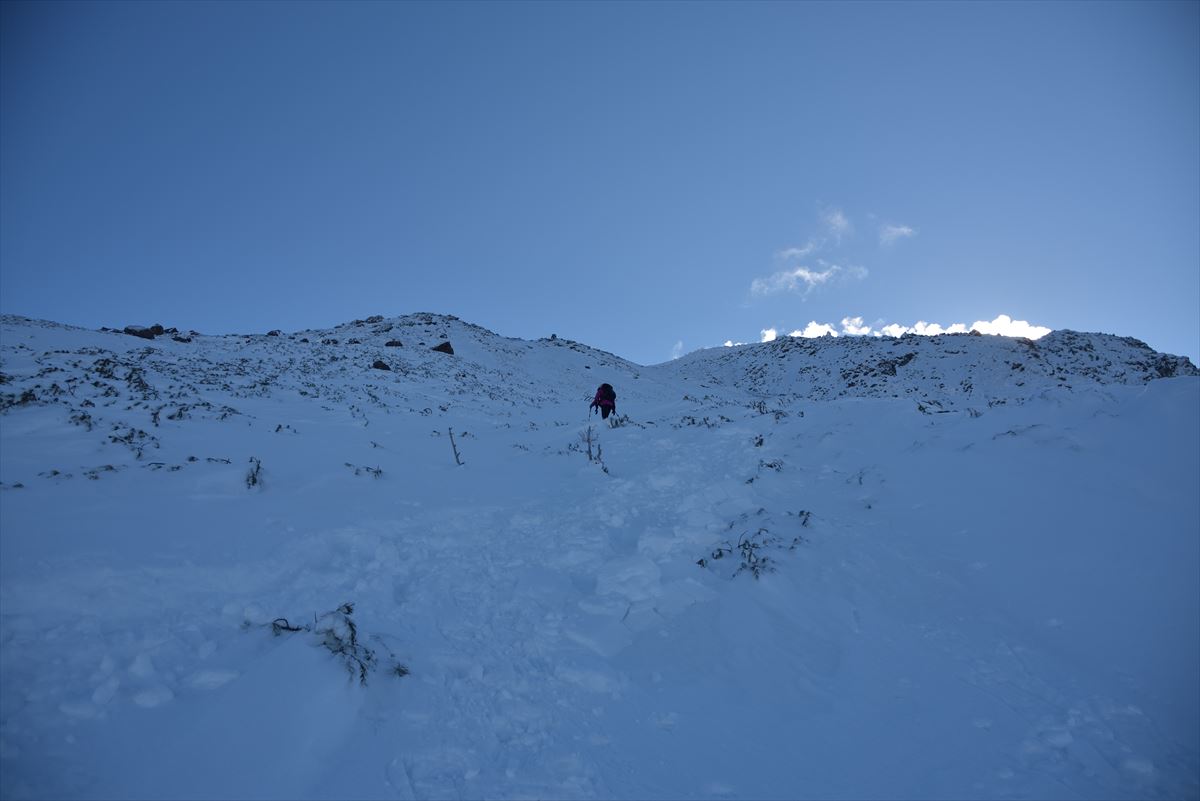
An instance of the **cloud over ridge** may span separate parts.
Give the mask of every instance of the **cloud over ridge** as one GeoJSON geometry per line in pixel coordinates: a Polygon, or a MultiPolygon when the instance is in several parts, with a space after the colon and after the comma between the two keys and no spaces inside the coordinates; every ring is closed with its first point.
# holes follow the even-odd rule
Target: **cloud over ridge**
{"type": "MultiPolygon", "coordinates": [[[[839,326],[812,320],[802,329],[795,329],[786,335],[791,337],[814,338],[824,336],[850,336],[899,337],[908,334],[931,336],[977,331],[981,334],[1037,339],[1050,333],[1052,328],[1035,325],[1023,320],[1015,320],[1005,314],[1001,314],[991,321],[977,321],[969,326],[961,322],[948,325],[918,321],[910,327],[893,323],[875,327],[864,323],[862,317],[843,317],[839,326]]],[[[764,328],[760,333],[760,342],[771,342],[779,336],[777,328],[764,328]]],[[[728,339],[726,346],[740,344],[728,339]]]]}

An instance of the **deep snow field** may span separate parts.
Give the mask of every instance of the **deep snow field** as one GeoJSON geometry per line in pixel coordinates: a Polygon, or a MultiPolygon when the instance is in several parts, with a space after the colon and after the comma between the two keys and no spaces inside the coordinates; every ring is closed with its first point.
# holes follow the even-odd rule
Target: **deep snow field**
{"type": "Polygon", "coordinates": [[[1198,798],[1200,787],[1200,380],[1193,365],[1118,337],[1058,331],[1035,343],[998,337],[794,340],[697,352],[669,364],[645,368],[567,340],[515,341],[441,315],[413,315],[277,336],[162,336],[152,341],[5,316],[0,324],[0,794],[5,798],[1013,798],[1198,798]],[[622,425],[612,429],[587,412],[600,381],[615,385],[622,425]],[[448,339],[454,355],[429,350],[448,339]]]}

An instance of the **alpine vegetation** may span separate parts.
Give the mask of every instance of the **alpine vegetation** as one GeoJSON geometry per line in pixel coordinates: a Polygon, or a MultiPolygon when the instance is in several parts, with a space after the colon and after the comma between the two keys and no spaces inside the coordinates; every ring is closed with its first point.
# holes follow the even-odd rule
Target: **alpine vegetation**
{"type": "Polygon", "coordinates": [[[93,331],[11,316],[0,319],[0,795],[4,798],[180,797],[927,798],[1197,798],[1200,781],[1200,372],[1188,361],[1123,337],[1058,330],[1036,341],[984,335],[793,339],[698,351],[648,367],[558,336],[532,341],[508,338],[447,315],[369,316],[329,329],[218,336],[143,325],[93,331]]]}

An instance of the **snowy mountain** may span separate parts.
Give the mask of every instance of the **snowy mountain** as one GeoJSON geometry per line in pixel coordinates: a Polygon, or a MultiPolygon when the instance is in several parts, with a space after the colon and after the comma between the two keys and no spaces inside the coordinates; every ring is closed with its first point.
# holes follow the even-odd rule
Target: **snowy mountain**
{"type": "Polygon", "coordinates": [[[679,360],[673,371],[677,377],[736,386],[752,392],[795,399],[823,400],[852,397],[915,398],[932,407],[949,408],[1022,402],[1050,391],[1113,384],[1141,384],[1156,378],[1200,375],[1187,358],[1157,353],[1136,339],[1061,330],[1038,340],[969,334],[926,336],[911,334],[898,338],[853,337],[785,338],[758,345],[741,346],[724,351],[702,350],[679,360]]]}
{"type": "Polygon", "coordinates": [[[298,332],[216,336],[156,328],[92,331],[16,317],[0,318],[0,792],[4,798],[402,798],[1197,797],[1200,780],[1200,370],[1127,337],[1059,331],[1036,341],[980,336],[793,339],[700,351],[659,366],[641,366],[568,339],[513,340],[446,315],[416,314],[298,332]],[[601,381],[617,387],[619,426],[588,417],[588,402],[601,381]]]}

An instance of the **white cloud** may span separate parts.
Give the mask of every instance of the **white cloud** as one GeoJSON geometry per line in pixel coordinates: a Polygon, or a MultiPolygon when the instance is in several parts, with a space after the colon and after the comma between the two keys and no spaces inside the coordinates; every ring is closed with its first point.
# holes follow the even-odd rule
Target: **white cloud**
{"type": "Polygon", "coordinates": [[[863,324],[863,319],[861,316],[852,318],[846,317],[842,319],[841,324],[843,333],[849,335],[857,336],[870,335],[872,326],[863,324]]]}
{"type": "Polygon", "coordinates": [[[825,210],[821,214],[821,220],[827,230],[835,239],[839,243],[844,236],[850,235],[853,231],[853,227],[850,221],[840,209],[836,208],[830,208],[825,210]]]}
{"type": "Polygon", "coordinates": [[[728,340],[723,343],[725,347],[733,347],[742,345],[745,343],[739,342],[735,342],[731,340],[728,340]]]}
{"type": "Polygon", "coordinates": [[[767,295],[782,292],[799,292],[807,296],[814,288],[827,284],[836,276],[861,280],[867,277],[868,271],[862,266],[830,264],[820,258],[816,258],[817,268],[800,262],[824,251],[840,247],[844,238],[853,234],[854,226],[842,210],[836,207],[827,207],[818,213],[823,234],[809,237],[804,245],[787,247],[776,253],[776,259],[793,263],[790,267],[764,278],[754,278],[749,289],[753,295],[767,295]]]}
{"type": "Polygon", "coordinates": [[[1036,339],[1050,333],[1052,329],[1045,327],[1033,325],[1023,320],[1013,320],[1008,315],[1000,314],[992,322],[977,321],[971,326],[972,330],[977,330],[984,334],[996,334],[1013,337],[1025,337],[1031,339],[1036,339]]]}
{"type": "Polygon", "coordinates": [[[787,260],[792,259],[802,259],[820,249],[820,243],[816,240],[810,239],[803,247],[790,247],[783,250],[777,254],[779,258],[787,260]]]}
{"type": "Polygon", "coordinates": [[[1051,329],[1045,327],[1032,325],[1025,321],[1014,321],[1007,315],[999,315],[994,321],[977,321],[969,326],[963,323],[956,323],[948,326],[920,321],[909,327],[892,324],[881,329],[882,333],[889,336],[900,336],[906,333],[929,336],[944,334],[966,333],[970,331],[977,331],[982,334],[997,335],[1035,339],[1050,333],[1051,329]]]}
{"type": "MultiPolygon", "coordinates": [[[[869,324],[865,324],[862,317],[844,317],[841,321],[841,334],[852,336],[899,337],[908,334],[931,336],[943,334],[961,334],[975,331],[984,334],[1037,339],[1051,332],[1050,328],[1034,325],[1022,320],[1013,320],[1007,315],[1001,314],[991,321],[977,321],[968,327],[964,322],[947,325],[918,321],[910,326],[893,323],[876,328],[869,324]]],[[[804,328],[791,331],[788,336],[813,338],[827,335],[839,336],[838,328],[831,324],[811,321],[804,328]]],[[[774,328],[762,330],[763,343],[777,338],[778,332],[774,328]]]]}
{"type": "Polygon", "coordinates": [[[788,335],[794,337],[815,338],[828,335],[836,337],[838,334],[835,328],[828,324],[817,323],[816,321],[810,321],[804,329],[793,331],[788,335]]]}
{"type": "Polygon", "coordinates": [[[946,333],[946,330],[940,324],[932,323],[927,323],[923,321],[917,321],[913,327],[914,333],[925,336],[934,336],[946,333]]]}
{"type": "Polygon", "coordinates": [[[804,266],[775,273],[766,279],[753,279],[751,286],[751,294],[764,295],[788,291],[793,292],[801,292],[806,295],[816,288],[825,285],[839,275],[849,279],[861,280],[867,277],[868,271],[863,267],[855,265],[844,266],[830,263],[818,259],[818,263],[822,269],[814,269],[804,266]]]}
{"type": "Polygon", "coordinates": [[[681,340],[676,342],[672,348],[671,355],[672,360],[680,358],[683,354],[683,343],[681,340]]]}
{"type": "Polygon", "coordinates": [[[924,336],[935,336],[947,333],[966,333],[968,329],[965,325],[960,323],[945,327],[936,323],[929,323],[919,320],[910,327],[895,325],[888,326],[882,329],[886,336],[901,336],[908,333],[924,336]]]}
{"type": "Polygon", "coordinates": [[[806,293],[830,280],[841,268],[833,267],[823,271],[815,271],[805,267],[799,267],[794,269],[778,272],[766,279],[754,279],[751,285],[751,293],[760,295],[788,291],[798,291],[802,287],[806,293]]]}
{"type": "Polygon", "coordinates": [[[890,246],[900,239],[914,237],[918,232],[907,225],[901,225],[885,224],[880,228],[879,239],[881,246],[890,246]]]}

